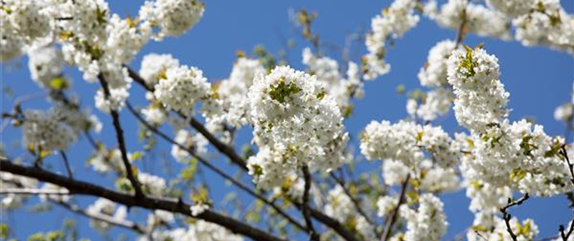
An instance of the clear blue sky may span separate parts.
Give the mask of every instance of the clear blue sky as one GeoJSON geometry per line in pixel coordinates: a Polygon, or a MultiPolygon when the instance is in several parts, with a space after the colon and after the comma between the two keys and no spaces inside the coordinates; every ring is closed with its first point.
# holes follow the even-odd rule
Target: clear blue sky
{"type": "MultiPolygon", "coordinates": [[[[207,1],[205,15],[191,31],[179,38],[168,38],[162,42],[150,42],[130,65],[137,69],[142,56],[151,52],[173,54],[181,63],[199,67],[211,81],[226,78],[229,74],[237,50],[251,51],[256,44],[264,44],[267,49],[275,53],[282,48],[286,39],[294,38],[297,42],[296,48],[289,53],[289,62],[296,68],[301,68],[301,48],[308,46],[297,34],[288,18],[288,9],[298,10],[303,8],[320,13],[313,27],[323,42],[341,46],[348,34],[370,28],[370,19],[391,1],[302,1],[281,1],[247,0],[243,1],[207,1]]],[[[568,100],[572,87],[574,68],[572,56],[544,48],[527,48],[514,41],[507,42],[486,38],[470,36],[464,42],[472,46],[485,41],[485,49],[498,57],[501,68],[501,79],[510,95],[511,121],[526,117],[534,117],[538,123],[543,124],[547,133],[557,135],[564,133],[564,126],[553,119],[553,113],[556,106],[568,100]]],[[[438,41],[456,36],[455,32],[437,27],[434,23],[423,18],[418,26],[409,32],[390,49],[387,60],[392,66],[392,72],[366,85],[366,97],[355,102],[355,110],[352,118],[346,121],[349,132],[354,136],[372,120],[387,120],[396,121],[406,116],[405,99],[394,91],[398,84],[403,84],[409,89],[420,87],[416,74],[426,60],[428,50],[438,41]]],[[[541,231],[540,237],[556,235],[559,224],[566,224],[571,217],[566,198],[561,196],[555,198],[530,200],[524,205],[511,211],[521,218],[534,218],[541,231]]],[[[32,233],[59,228],[64,217],[72,215],[56,207],[54,212],[40,214],[18,211],[10,215],[8,221],[21,240],[32,233]]],[[[473,217],[468,210],[468,200],[463,192],[442,196],[449,223],[447,238],[452,237],[471,225],[473,217]]],[[[1,83],[4,87],[9,86],[17,96],[41,91],[29,78],[26,58],[2,65],[1,83]]],[[[90,149],[84,140],[68,151],[78,177],[84,180],[101,183],[113,188],[113,178],[97,175],[86,166],[85,161],[90,149]]],[[[76,69],[69,69],[66,73],[74,79],[74,89],[82,98],[84,106],[93,106],[93,95],[98,86],[85,83],[76,69]]],[[[136,14],[142,1],[109,1],[112,11],[123,16],[136,14]]],[[[2,136],[2,142],[8,146],[8,153],[12,156],[20,156],[24,151],[10,146],[20,144],[20,130],[8,129],[2,136]]],[[[213,199],[218,200],[233,188],[227,186],[217,177],[207,171],[206,178],[211,183],[217,183],[212,188],[213,199]]],[[[116,145],[109,117],[95,110],[107,128],[96,138],[116,145]]],[[[97,241],[103,238],[89,228],[87,219],[78,217],[80,235],[97,241]]],[[[138,126],[132,117],[125,110],[122,117],[127,134],[135,137],[138,126]]],[[[460,131],[452,113],[439,122],[449,131],[460,131]]],[[[154,172],[162,163],[150,160],[141,168],[147,172],[154,172]]],[[[130,99],[134,103],[143,103],[142,93],[136,86],[130,99]]],[[[13,103],[2,94],[2,112],[10,111],[13,103]]],[[[25,108],[32,107],[43,108],[47,106],[42,100],[26,102],[25,108]]],[[[168,155],[170,146],[164,143],[159,145],[158,160],[164,154],[168,155]]],[[[134,141],[127,144],[130,151],[141,151],[141,143],[134,141]]],[[[51,159],[47,162],[59,170],[63,170],[59,159],[51,159]]],[[[574,7],[573,1],[563,0],[563,5],[570,13],[574,7]]],[[[94,198],[79,198],[79,205],[88,205],[94,198]]],[[[360,54],[365,52],[364,46],[361,42],[359,46],[360,54]]],[[[224,166],[224,158],[219,158],[218,165],[224,166]]],[[[145,212],[139,211],[143,223],[145,212]]],[[[117,234],[119,230],[115,229],[112,234],[117,234]]],[[[242,138],[241,143],[249,139],[242,138]]],[[[2,221],[6,222],[6,214],[2,221]]],[[[359,169],[369,169],[365,166],[359,169]]]]}

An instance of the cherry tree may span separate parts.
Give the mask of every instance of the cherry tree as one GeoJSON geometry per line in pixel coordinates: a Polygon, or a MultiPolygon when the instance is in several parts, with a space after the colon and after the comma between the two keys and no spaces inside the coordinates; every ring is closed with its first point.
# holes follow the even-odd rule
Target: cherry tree
{"type": "MultiPolygon", "coordinates": [[[[147,0],[135,16],[120,18],[104,0],[1,0],[0,60],[5,64],[26,54],[31,80],[43,89],[47,109],[27,108],[31,95],[18,96],[12,109],[3,111],[3,129],[20,129],[23,155],[16,155],[3,144],[0,153],[1,207],[3,213],[27,207],[35,199],[46,206],[55,205],[90,219],[90,226],[105,235],[112,227],[124,228],[139,240],[264,240],[430,241],[443,239],[449,223],[440,194],[464,190],[475,218],[462,237],[471,240],[574,240],[574,221],[556,227],[556,237],[540,237],[536,220],[514,218],[511,210],[532,198],[545,198],[560,195],[571,197],[574,183],[574,152],[570,138],[573,120],[574,98],[556,108],[555,118],[566,125],[564,136],[549,136],[542,126],[528,119],[510,121],[509,93],[505,88],[498,59],[485,45],[469,46],[464,41],[468,34],[519,42],[525,46],[542,46],[574,55],[574,16],[565,11],[558,0],[447,0],[395,0],[371,20],[370,30],[359,38],[366,45],[359,59],[330,57],[312,26],[318,15],[301,9],[296,15],[297,26],[308,45],[300,55],[305,69],[293,69],[285,60],[260,47],[252,55],[240,51],[227,80],[209,81],[202,70],[165,52],[144,55],[139,70],[132,68],[133,60],[148,42],[179,37],[199,24],[207,6],[197,0],[147,0]],[[368,84],[392,70],[386,56],[405,33],[416,27],[422,17],[453,31],[453,38],[442,40],[429,50],[427,60],[416,76],[426,91],[413,92],[406,100],[407,117],[399,121],[372,120],[356,138],[347,131],[344,120],[352,118],[354,100],[368,94],[368,84]],[[179,168],[168,173],[146,173],[142,167],[144,158],[154,158],[160,143],[171,145],[169,162],[179,168]],[[81,101],[89,97],[77,95],[64,68],[75,68],[82,73],[83,80],[97,87],[93,94],[96,112],[81,101]],[[200,177],[207,170],[221,182],[230,185],[242,196],[230,192],[223,200],[214,200],[211,194],[220,191],[200,177]],[[452,110],[461,131],[453,134],[445,131],[438,120],[452,110]],[[362,158],[381,167],[376,176],[360,175],[354,167],[362,158]],[[73,160],[65,152],[84,141],[91,147],[85,160],[73,160]],[[102,180],[89,182],[74,173],[86,163],[90,172],[101,174],[102,180]],[[139,136],[126,135],[125,128],[133,125],[120,116],[132,116],[140,127],[139,136]],[[239,147],[236,135],[249,132],[250,143],[239,147]],[[101,131],[113,133],[114,142],[105,142],[98,138],[101,131]],[[95,199],[91,205],[84,206],[75,201],[87,195],[95,199]],[[229,163],[213,161],[215,155],[225,156],[229,163]],[[214,203],[223,201],[231,203],[224,209],[214,203]],[[111,120],[111,126],[103,126],[102,117],[111,120]],[[134,102],[136,98],[145,99],[143,106],[134,102]]],[[[78,240],[68,226],[54,231],[34,234],[29,240],[78,240]]],[[[0,234],[4,239],[15,238],[8,223],[1,223],[0,234]]]]}

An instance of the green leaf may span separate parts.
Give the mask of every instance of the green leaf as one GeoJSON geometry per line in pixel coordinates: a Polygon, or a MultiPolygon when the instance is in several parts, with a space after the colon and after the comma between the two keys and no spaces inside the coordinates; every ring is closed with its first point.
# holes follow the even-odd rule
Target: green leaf
{"type": "Polygon", "coordinates": [[[49,83],[50,88],[54,90],[63,90],[68,88],[69,87],[68,83],[66,79],[62,77],[54,77],[49,83]]]}
{"type": "Polygon", "coordinates": [[[299,93],[302,89],[295,84],[293,83],[286,84],[284,78],[281,78],[278,85],[276,86],[271,85],[270,88],[269,94],[271,98],[272,99],[277,101],[281,103],[285,103],[286,102],[286,98],[293,94],[299,93]]]}

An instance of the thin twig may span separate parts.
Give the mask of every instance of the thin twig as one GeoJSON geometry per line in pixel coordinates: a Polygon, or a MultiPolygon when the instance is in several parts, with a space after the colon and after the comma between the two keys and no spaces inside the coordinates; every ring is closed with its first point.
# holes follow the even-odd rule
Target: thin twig
{"type": "MultiPolygon", "coordinates": [[[[134,172],[130,163],[127,155],[127,151],[123,134],[123,130],[120,123],[119,114],[117,111],[110,108],[110,115],[111,113],[114,129],[115,127],[116,136],[121,154],[122,159],[125,169],[127,177],[131,183],[135,191],[135,195],[139,197],[144,195],[142,190],[141,185],[134,175],[134,172]]],[[[103,89],[106,100],[109,100],[110,96],[111,96],[109,87],[107,82],[101,73],[98,78],[103,89]]]]}
{"type": "Polygon", "coordinates": [[[392,213],[389,219],[385,224],[385,226],[381,240],[381,241],[385,241],[389,239],[391,232],[393,226],[397,219],[399,210],[404,201],[407,187],[410,180],[410,174],[408,174],[401,187],[400,195],[397,204],[394,208],[392,213]]]}
{"type": "Polygon", "coordinates": [[[566,149],[566,145],[563,145],[559,153],[563,156],[568,166],[571,177],[570,180],[574,185],[574,163],[571,163],[566,149]]]}
{"type": "Polygon", "coordinates": [[[224,172],[206,160],[202,157],[198,155],[191,149],[177,142],[170,137],[153,126],[144,119],[137,112],[129,102],[126,102],[126,105],[129,111],[147,128],[168,142],[179,147],[184,150],[197,159],[200,163],[204,165],[208,168],[232,183],[239,188],[270,206],[282,216],[286,218],[290,222],[296,226],[300,229],[306,231],[305,227],[290,216],[283,210],[275,204],[259,194],[255,192],[241,182],[236,180],[228,174],[224,172]]]}
{"type": "MultiPolygon", "coordinates": [[[[233,148],[226,144],[222,142],[202,124],[197,120],[193,117],[189,117],[180,111],[174,111],[177,115],[184,119],[189,119],[189,124],[196,130],[200,133],[220,152],[227,156],[229,159],[243,170],[248,171],[247,165],[245,160],[237,154],[237,153],[233,148]]],[[[150,92],[154,92],[154,87],[146,84],[145,80],[134,71],[127,66],[129,75],[133,80],[145,89],[150,92]]]]}
{"type": "Polygon", "coordinates": [[[508,204],[500,209],[500,211],[503,215],[503,220],[504,218],[507,230],[507,231],[510,235],[513,241],[517,241],[517,236],[513,231],[511,227],[510,222],[512,216],[511,215],[507,210],[512,207],[520,205],[525,201],[529,199],[529,195],[530,194],[526,193],[522,197],[516,200],[512,200],[512,198],[508,198],[508,204]]]}
{"type": "Polygon", "coordinates": [[[65,152],[66,151],[60,150],[60,153],[64,162],[68,175],[69,178],[73,179],[73,175],[72,170],[70,166],[69,161],[65,152]]]}
{"type": "Polygon", "coordinates": [[[345,193],[351,200],[358,212],[366,219],[369,224],[373,225],[375,224],[362,208],[359,201],[352,195],[350,191],[345,185],[344,181],[336,176],[332,171],[330,175],[343,189],[345,193]]]}

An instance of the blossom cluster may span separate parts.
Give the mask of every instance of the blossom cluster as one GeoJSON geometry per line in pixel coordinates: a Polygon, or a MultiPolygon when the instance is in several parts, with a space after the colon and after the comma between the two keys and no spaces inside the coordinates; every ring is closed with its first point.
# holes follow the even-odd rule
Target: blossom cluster
{"type": "Polygon", "coordinates": [[[324,88],[316,77],[292,69],[286,66],[275,67],[268,75],[256,78],[249,91],[249,97],[252,122],[254,126],[253,135],[253,143],[259,147],[259,152],[248,160],[249,171],[259,186],[266,188],[280,185],[287,173],[293,172],[307,165],[311,171],[326,171],[339,166],[344,159],[343,153],[348,137],[342,124],[342,115],[333,98],[327,94],[324,88]]]}
{"type": "Polygon", "coordinates": [[[141,241],[147,241],[151,240],[158,241],[183,240],[191,240],[214,241],[241,241],[244,239],[240,236],[232,233],[228,230],[216,224],[206,222],[202,220],[198,220],[191,224],[185,228],[176,228],[169,230],[164,231],[158,230],[154,231],[151,235],[151,238],[146,235],[141,236],[136,240],[141,241]]]}
{"type": "Polygon", "coordinates": [[[451,53],[457,49],[462,49],[461,45],[457,45],[454,41],[448,40],[444,40],[439,42],[429,50],[427,61],[423,67],[419,70],[418,77],[421,85],[431,89],[420,99],[414,98],[409,98],[407,105],[407,111],[412,117],[419,118],[425,121],[431,121],[442,115],[446,114],[452,105],[453,97],[452,88],[448,82],[447,77],[447,61],[451,53]]]}
{"type": "Polygon", "coordinates": [[[46,111],[29,109],[24,111],[23,116],[23,123],[22,127],[23,137],[23,145],[34,150],[49,152],[59,150],[65,150],[76,141],[78,137],[83,131],[87,131],[93,129],[98,132],[101,127],[101,125],[96,117],[92,115],[88,112],[66,106],[56,106],[46,111]]]}
{"type": "Polygon", "coordinates": [[[463,158],[462,168],[466,177],[471,180],[481,180],[498,186],[510,183],[512,188],[535,195],[553,195],[564,192],[572,186],[566,181],[568,176],[566,165],[559,151],[564,142],[563,138],[554,138],[547,135],[544,131],[542,126],[533,124],[525,120],[516,121],[511,123],[507,118],[508,111],[506,106],[508,95],[499,79],[499,70],[496,57],[481,49],[469,49],[465,51],[455,51],[448,60],[448,80],[453,86],[456,97],[454,109],[458,123],[470,130],[471,135],[467,137],[460,135],[457,139],[467,144],[462,144],[471,155],[463,158]]]}
{"type": "Polygon", "coordinates": [[[407,31],[416,26],[420,17],[413,12],[416,6],[416,1],[410,0],[395,0],[389,7],[382,10],[380,15],[375,16],[371,22],[371,33],[366,36],[366,45],[369,53],[363,57],[364,78],[368,80],[374,79],[378,76],[386,74],[390,71],[390,66],[384,59],[386,52],[385,44],[389,39],[402,37],[407,31]]]}
{"type": "Polygon", "coordinates": [[[309,48],[305,48],[302,54],[303,62],[308,68],[307,72],[312,75],[315,75],[318,81],[322,83],[327,94],[331,96],[337,103],[342,112],[351,107],[351,97],[362,97],[363,93],[363,84],[360,79],[359,72],[359,67],[355,62],[350,62],[349,61],[345,77],[341,72],[338,62],[328,57],[323,56],[319,56],[313,53],[309,48]]]}
{"type": "Polygon", "coordinates": [[[431,153],[433,161],[442,167],[452,167],[458,164],[458,151],[454,142],[442,128],[429,125],[422,126],[410,121],[401,121],[392,125],[389,121],[376,122],[372,121],[365,129],[361,137],[361,152],[370,160],[397,160],[411,168],[419,166],[425,158],[425,152],[431,153]]]}

